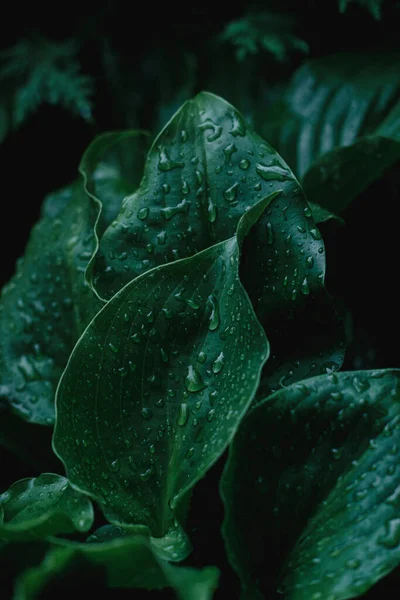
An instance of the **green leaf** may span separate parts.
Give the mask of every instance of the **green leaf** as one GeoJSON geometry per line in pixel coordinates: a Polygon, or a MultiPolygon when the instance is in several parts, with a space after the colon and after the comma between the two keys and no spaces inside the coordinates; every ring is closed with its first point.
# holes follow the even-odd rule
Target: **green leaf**
{"type": "Polygon", "coordinates": [[[83,177],[85,190],[94,200],[100,203],[101,215],[97,224],[97,235],[102,235],[107,226],[111,224],[120,212],[123,199],[134,192],[140,181],[143,171],[145,152],[146,132],[132,130],[120,132],[109,132],[99,135],[91,144],[86,151],[81,161],[79,169],[83,177]]]}
{"type": "Polygon", "coordinates": [[[0,495],[0,509],[2,515],[0,519],[0,539],[6,540],[25,539],[55,535],[62,533],[85,532],[89,530],[93,523],[94,515],[91,501],[72,488],[65,477],[49,473],[45,473],[35,478],[27,478],[16,482],[7,491],[0,495]]]}
{"type": "Polygon", "coordinates": [[[127,198],[117,219],[108,229],[100,241],[100,250],[92,265],[96,290],[103,297],[108,297],[131,279],[154,266],[192,254],[225,239],[234,233],[239,219],[246,209],[271,192],[281,192],[258,222],[244,248],[241,276],[259,319],[266,331],[276,342],[276,352],[270,369],[266,367],[263,394],[278,388],[283,377],[291,378],[290,383],[299,378],[325,372],[325,368],[340,368],[344,352],[342,328],[323,287],[325,264],[324,248],[309,207],[295,177],[277,153],[248,127],[236,109],[219,97],[203,92],[183,106],[155,140],[149,153],[142,182],[138,192],[127,198]],[[309,346],[300,352],[295,347],[288,357],[287,351],[294,338],[311,340],[309,346]],[[320,315],[314,328],[312,324],[314,314],[320,315]]]}
{"type": "Polygon", "coordinates": [[[345,12],[349,3],[357,2],[360,5],[365,7],[377,21],[381,19],[381,7],[383,3],[383,0],[339,0],[339,9],[341,13],[345,12]]]}
{"type": "Polygon", "coordinates": [[[161,589],[165,587],[173,588],[179,600],[210,600],[218,584],[219,572],[215,567],[206,567],[200,570],[189,567],[178,567],[160,559],[153,551],[148,539],[142,536],[128,536],[114,538],[107,542],[82,544],[58,540],[58,546],[52,545],[41,563],[28,569],[20,575],[16,581],[13,600],[33,600],[40,597],[40,593],[58,582],[59,589],[68,589],[75,577],[82,581],[82,573],[95,590],[104,591],[104,587],[115,588],[134,588],[161,589]]]}
{"type": "Polygon", "coordinates": [[[400,370],[390,370],[347,372],[317,377],[298,383],[278,392],[250,411],[241,425],[233,443],[222,481],[221,490],[227,511],[223,531],[231,562],[242,579],[243,595],[246,599],[269,597],[278,584],[286,600],[344,600],[362,594],[400,563],[400,522],[399,518],[400,472],[397,467],[400,442],[400,370]]]}
{"type": "Polygon", "coordinates": [[[138,191],[126,200],[118,217],[105,232],[100,241],[100,249],[93,266],[93,284],[100,296],[108,299],[132,279],[155,266],[190,256],[234,235],[240,218],[247,209],[269,194],[279,190],[289,199],[299,185],[285,163],[275,151],[249,128],[234,107],[213,94],[202,92],[193,99],[185,103],[157,137],[148,154],[143,178],[138,191]]]}
{"type": "Polygon", "coordinates": [[[84,193],[79,183],[74,184],[45,198],[41,220],[34,226],[24,257],[17,263],[17,273],[2,291],[0,303],[0,397],[8,401],[13,411],[27,421],[49,425],[54,423],[54,403],[55,389],[75,342],[89,321],[102,305],[84,282],[84,271],[95,247],[94,230],[98,208],[84,193]]]}
{"type": "Polygon", "coordinates": [[[273,13],[269,11],[265,13],[251,13],[240,19],[228,23],[220,37],[220,40],[229,42],[236,47],[236,56],[239,61],[244,60],[247,56],[256,54],[261,50],[269,52],[277,61],[282,62],[288,59],[289,52],[298,51],[307,54],[309,50],[307,43],[298,37],[293,32],[295,23],[293,18],[287,14],[273,13]]]}
{"type": "Polygon", "coordinates": [[[400,159],[400,91],[399,58],[398,54],[370,54],[342,53],[313,61],[301,67],[295,74],[282,102],[271,109],[261,128],[262,132],[282,155],[298,176],[302,178],[305,192],[309,201],[319,204],[339,215],[352,199],[382,175],[384,171],[400,159]]]}
{"type": "Polygon", "coordinates": [[[223,452],[232,438],[257,389],[260,371],[268,355],[268,342],[238,277],[239,249],[243,238],[265,208],[276,197],[276,192],[250,209],[240,220],[237,235],[189,258],[156,268],[133,280],[111,299],[93,320],[75,347],[59,385],[57,396],[57,419],[53,441],[54,450],[64,463],[72,484],[97,499],[110,522],[147,525],[154,536],[161,537],[168,533],[176,513],[177,503],[207,471],[223,452]]]}
{"type": "Polygon", "coordinates": [[[2,89],[2,98],[3,104],[0,109],[2,123],[0,127],[0,143],[9,130],[18,128],[42,103],[57,104],[88,121],[92,120],[92,109],[91,98],[93,91],[93,86],[91,78],[82,74],[76,55],[79,49],[74,41],[60,43],[51,41],[39,36],[22,39],[13,46],[3,51],[0,55],[0,81],[2,89]]]}

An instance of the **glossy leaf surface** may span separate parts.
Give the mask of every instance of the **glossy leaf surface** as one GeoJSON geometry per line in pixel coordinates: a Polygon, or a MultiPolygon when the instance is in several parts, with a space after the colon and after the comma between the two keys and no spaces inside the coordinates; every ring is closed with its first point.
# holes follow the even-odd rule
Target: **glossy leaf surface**
{"type": "Polygon", "coordinates": [[[262,133],[282,155],[303,183],[308,200],[331,210],[338,215],[354,197],[382,175],[384,171],[400,159],[400,94],[399,54],[370,54],[342,53],[313,61],[300,68],[295,74],[287,91],[283,102],[270,109],[261,127],[262,133]]]}
{"type": "Polygon", "coordinates": [[[234,235],[239,221],[246,209],[277,190],[290,197],[298,185],[289,168],[275,151],[248,127],[243,118],[234,107],[215,95],[203,92],[183,105],[155,140],[148,154],[143,178],[138,191],[125,201],[121,212],[101,238],[99,252],[94,264],[93,283],[100,296],[109,298],[135,277],[155,266],[190,256],[234,235]]]}
{"type": "Polygon", "coordinates": [[[0,495],[0,539],[6,540],[21,539],[28,539],[34,537],[41,537],[63,533],[82,532],[88,531],[92,525],[94,517],[93,508],[91,501],[72,488],[69,484],[67,479],[58,475],[47,473],[35,478],[23,479],[15,483],[5,492],[0,495]]]}
{"type": "Polygon", "coordinates": [[[54,450],[63,461],[73,484],[97,498],[110,521],[148,525],[153,535],[161,537],[168,532],[176,503],[220,456],[233,436],[257,389],[260,371],[268,355],[268,343],[238,276],[239,244],[265,207],[274,198],[275,193],[247,212],[240,222],[237,235],[189,258],[151,270],[124,287],[93,320],[76,346],[59,386],[57,397],[57,420],[54,438],[54,450]]]}
{"type": "Polygon", "coordinates": [[[400,530],[399,509],[400,487],[398,456],[400,445],[400,370],[381,370],[338,373],[309,379],[291,386],[275,394],[252,410],[245,418],[234,440],[222,482],[222,492],[226,509],[224,535],[232,564],[242,579],[243,595],[246,599],[267,597],[279,586],[287,600],[342,600],[362,594],[400,563],[400,530]]]}
{"type": "Polygon", "coordinates": [[[84,272],[94,248],[93,228],[97,217],[97,209],[83,192],[81,186],[77,183],[47,197],[44,204],[41,219],[33,229],[24,258],[19,261],[16,275],[2,291],[0,306],[0,396],[8,401],[13,411],[29,422],[51,425],[54,421],[54,399],[56,386],[75,342],[89,321],[101,306],[88,287],[84,285],[84,272]]]}

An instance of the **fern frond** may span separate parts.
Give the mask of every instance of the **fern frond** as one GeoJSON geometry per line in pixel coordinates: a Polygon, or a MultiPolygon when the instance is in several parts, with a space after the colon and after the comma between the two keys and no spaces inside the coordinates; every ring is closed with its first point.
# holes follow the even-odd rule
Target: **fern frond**
{"type": "Polygon", "coordinates": [[[308,53],[308,46],[306,42],[293,34],[294,26],[294,21],[290,16],[281,14],[271,13],[264,13],[262,14],[250,14],[238,20],[229,23],[221,35],[222,41],[227,41],[236,46],[236,55],[239,60],[243,60],[248,54],[257,54],[260,50],[264,50],[272,54],[277,61],[282,62],[286,60],[291,51],[299,51],[304,53],[308,53]]]}
{"type": "Polygon", "coordinates": [[[78,46],[73,42],[69,41],[62,43],[54,42],[37,36],[33,38],[22,39],[14,46],[0,53],[0,83],[3,95],[2,102],[2,114],[6,111],[8,118],[8,126],[3,128],[3,138],[7,130],[16,128],[43,103],[58,105],[83,118],[89,122],[92,118],[92,108],[91,97],[93,93],[93,86],[91,78],[83,74],[77,58],[78,46]]]}
{"type": "Polygon", "coordinates": [[[339,9],[342,13],[346,11],[348,4],[352,2],[356,2],[367,9],[377,21],[381,18],[381,7],[383,3],[383,0],[339,0],[339,9]]]}

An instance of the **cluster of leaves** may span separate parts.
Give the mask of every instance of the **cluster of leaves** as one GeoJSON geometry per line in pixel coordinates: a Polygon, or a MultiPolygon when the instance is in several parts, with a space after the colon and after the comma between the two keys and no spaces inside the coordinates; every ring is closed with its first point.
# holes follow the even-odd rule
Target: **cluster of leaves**
{"type": "MultiPolygon", "coordinates": [[[[149,146],[150,135],[137,129],[100,134],[81,159],[78,180],[47,196],[15,275],[2,291],[0,302],[0,444],[32,465],[40,475],[16,482],[0,495],[0,552],[2,587],[14,600],[33,600],[57,591],[57,582],[67,585],[78,572],[101,589],[141,588],[147,590],[171,588],[180,600],[208,600],[219,593],[220,564],[208,566],[207,547],[199,559],[192,559],[192,492],[222,456],[226,456],[219,488],[225,511],[222,533],[227,558],[240,580],[243,599],[269,599],[283,593],[285,600],[343,600],[361,595],[400,564],[400,368],[351,369],[345,361],[346,342],[352,344],[349,312],[324,289],[331,240],[344,226],[348,211],[367,188],[400,162],[400,95],[399,54],[360,54],[347,52],[308,62],[296,71],[280,96],[261,111],[259,102],[253,104],[252,126],[232,104],[205,91],[184,102],[149,146]]],[[[239,48],[238,59],[255,52],[259,44],[281,60],[289,48],[306,49],[292,33],[290,20],[265,16],[264,21],[251,18],[229,24],[220,36],[239,48]]],[[[59,43],[54,49],[54,65],[73,54],[59,43]]],[[[27,68],[24,72],[46,82],[38,61],[27,68]]],[[[79,104],[85,84],[70,96],[79,104]]]]}

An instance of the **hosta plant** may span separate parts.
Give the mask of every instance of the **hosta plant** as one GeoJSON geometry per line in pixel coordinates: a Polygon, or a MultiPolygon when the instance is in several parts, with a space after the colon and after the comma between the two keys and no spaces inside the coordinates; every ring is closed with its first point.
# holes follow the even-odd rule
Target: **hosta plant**
{"type": "MultiPolygon", "coordinates": [[[[225,512],[222,533],[229,562],[239,576],[243,599],[273,598],[283,594],[287,600],[342,600],[362,594],[400,563],[400,369],[341,371],[348,339],[348,311],[325,289],[326,251],[319,224],[334,221],[352,198],[335,200],[334,190],[308,200],[295,173],[304,178],[304,189],[315,189],[312,162],[317,159],[327,171],[348,155],[366,152],[377,134],[385,166],[393,164],[398,147],[394,122],[399,113],[392,96],[385,95],[391,119],[380,113],[380,123],[357,141],[344,131],[345,147],[341,152],[322,140],[317,152],[293,156],[284,150],[290,139],[303,136],[304,123],[284,114],[273,132],[283,156],[254,131],[234,107],[219,97],[204,91],[185,103],[153,141],[142,131],[111,132],[97,137],[83,156],[76,182],[48,196],[15,275],[3,291],[0,307],[0,350],[1,444],[26,456],[43,474],[15,482],[0,495],[0,552],[13,584],[14,599],[32,600],[82,569],[102,588],[173,589],[179,599],[211,599],[217,592],[220,565],[207,565],[207,552],[191,554],[193,489],[222,456],[226,464],[219,484],[225,512]],[[58,474],[47,472],[49,463],[58,465],[58,474]],[[53,427],[52,449],[45,433],[53,427]],[[47,458],[53,450],[60,463],[47,458]]],[[[330,118],[321,102],[315,114],[315,128],[330,118]]],[[[304,72],[297,77],[290,101],[293,107],[304,72]]]]}

